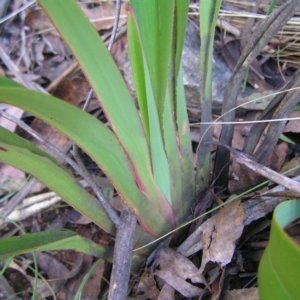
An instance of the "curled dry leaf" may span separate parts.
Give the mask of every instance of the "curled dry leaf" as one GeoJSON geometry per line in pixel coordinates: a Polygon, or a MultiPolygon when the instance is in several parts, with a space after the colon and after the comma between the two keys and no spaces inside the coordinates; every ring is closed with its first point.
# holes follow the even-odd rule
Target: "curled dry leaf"
{"type": "MultiPolygon", "coordinates": [[[[285,127],[284,132],[288,132],[299,133],[300,131],[300,124],[299,120],[292,120],[288,122],[288,123],[285,127]]],[[[300,120],[300,111],[293,111],[290,115],[291,118],[299,118],[300,120]]]]}
{"type": "Polygon", "coordinates": [[[244,227],[243,223],[246,217],[241,201],[235,201],[223,207],[218,214],[208,220],[204,228],[202,238],[203,252],[202,263],[200,269],[201,273],[205,271],[209,263],[217,263],[222,268],[231,262],[232,257],[235,250],[235,243],[241,235],[244,227]]]}
{"type": "MultiPolygon", "coordinates": [[[[61,262],[56,259],[55,257],[45,253],[35,253],[38,265],[41,270],[46,274],[48,278],[47,282],[39,278],[37,288],[38,292],[42,297],[46,297],[53,296],[53,293],[56,293],[63,288],[67,281],[69,279],[73,277],[79,273],[82,267],[82,255],[80,255],[78,260],[74,264],[71,271],[61,262]]],[[[34,281],[33,277],[27,276],[33,286],[34,281]]]]}
{"type": "MultiPolygon", "coordinates": [[[[88,255],[82,255],[82,259],[80,256],[76,259],[74,264],[76,264],[78,259],[81,259],[81,265],[78,273],[67,281],[66,283],[57,294],[57,299],[73,300],[85,276],[90,270],[93,264],[93,257],[88,255]]],[[[88,280],[85,286],[82,291],[80,299],[97,299],[101,289],[101,280],[103,276],[105,269],[105,263],[101,262],[95,270],[92,275],[88,280]]]]}
{"type": "Polygon", "coordinates": [[[181,278],[177,276],[174,273],[164,270],[160,271],[156,271],[154,274],[158,276],[162,279],[169,285],[179,292],[180,293],[185,297],[189,298],[197,296],[201,296],[204,292],[205,291],[201,289],[195,286],[194,286],[181,278]]]}
{"type": "Polygon", "coordinates": [[[205,280],[199,272],[197,267],[188,259],[170,248],[163,248],[158,254],[158,256],[154,262],[153,267],[157,269],[154,274],[158,276],[162,279],[173,288],[180,293],[186,297],[190,297],[199,296],[205,291],[187,282],[186,280],[189,280],[193,283],[198,283],[205,284],[205,280]]]}
{"type": "Polygon", "coordinates": [[[59,36],[58,32],[57,32],[49,19],[45,13],[42,9],[35,9],[37,10],[30,11],[25,18],[24,24],[34,30],[42,33],[43,32],[50,32],[54,35],[59,36]]]}
{"type": "MultiPolygon", "coordinates": [[[[92,8],[86,3],[81,3],[80,7],[89,20],[93,23],[93,25],[97,31],[105,29],[106,30],[112,28],[114,22],[115,14],[115,5],[111,2],[102,2],[101,5],[96,5],[92,8]]],[[[59,33],[55,29],[51,22],[42,9],[36,9],[28,13],[25,19],[25,25],[36,31],[43,33],[44,32],[49,32],[53,35],[59,36],[59,33]]],[[[123,17],[127,15],[126,10],[128,6],[128,3],[124,2],[121,7],[120,18],[119,26],[123,26],[126,22],[126,18],[123,17]]]]}
{"type": "Polygon", "coordinates": [[[160,270],[165,270],[172,273],[184,280],[190,279],[192,283],[205,283],[202,276],[200,275],[197,267],[188,259],[181,254],[175,251],[170,248],[163,248],[158,254],[158,256],[155,261],[154,264],[155,267],[159,267],[160,270]]]}
{"type": "MultiPolygon", "coordinates": [[[[80,6],[85,15],[86,15],[93,24],[93,25],[97,31],[105,29],[106,30],[112,28],[115,16],[115,6],[114,2],[108,2],[102,2],[92,8],[86,3],[84,3],[80,6]]],[[[124,25],[126,23],[127,17],[126,19],[127,14],[128,2],[123,2],[121,6],[120,17],[119,27],[124,25]]]]}
{"type": "Polygon", "coordinates": [[[156,282],[153,275],[151,275],[146,272],[144,272],[141,277],[140,281],[138,285],[138,290],[139,294],[141,291],[143,294],[143,298],[147,299],[154,300],[158,299],[159,293],[156,282]]]}

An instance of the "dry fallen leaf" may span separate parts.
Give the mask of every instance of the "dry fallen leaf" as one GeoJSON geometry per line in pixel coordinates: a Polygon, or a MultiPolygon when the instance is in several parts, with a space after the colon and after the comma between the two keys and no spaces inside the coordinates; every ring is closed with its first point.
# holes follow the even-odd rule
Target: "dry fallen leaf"
{"type": "MultiPolygon", "coordinates": [[[[92,8],[89,4],[91,3],[81,3],[80,7],[88,19],[90,20],[97,31],[105,29],[109,29],[113,26],[115,15],[115,4],[111,2],[102,2],[98,5],[95,4],[92,8]]],[[[28,13],[25,19],[25,25],[36,31],[43,33],[44,32],[49,32],[53,35],[59,36],[58,32],[57,32],[49,19],[42,9],[36,9],[28,13]]],[[[123,26],[126,22],[126,18],[123,17],[127,15],[127,11],[128,3],[124,2],[121,7],[120,15],[121,15],[119,26],[123,26]]]]}
{"type": "Polygon", "coordinates": [[[293,120],[289,121],[287,125],[285,127],[284,132],[288,132],[299,133],[300,131],[300,111],[295,111],[290,114],[290,118],[299,118],[299,120],[293,120]]]}
{"type": "MultiPolygon", "coordinates": [[[[67,281],[67,282],[57,294],[57,299],[73,300],[84,277],[89,271],[92,266],[93,262],[93,257],[88,255],[83,255],[82,263],[78,273],[67,281]]],[[[101,289],[101,281],[105,268],[105,262],[102,262],[96,269],[91,277],[90,277],[83,290],[82,289],[81,299],[97,299],[101,289]]]]}
{"type": "Polygon", "coordinates": [[[175,291],[170,285],[166,284],[165,284],[162,289],[157,299],[158,300],[171,300],[175,299],[175,291]]]}
{"type": "Polygon", "coordinates": [[[158,298],[159,292],[158,288],[157,287],[155,279],[154,281],[154,276],[149,274],[146,272],[144,272],[141,277],[140,281],[138,285],[138,293],[142,292],[143,294],[143,298],[152,300],[156,300],[158,298]]]}
{"type": "Polygon", "coordinates": [[[45,13],[42,9],[35,9],[37,10],[30,11],[26,16],[24,22],[24,24],[34,30],[42,33],[45,32],[50,32],[54,35],[59,36],[58,32],[57,32],[49,19],[45,13]]]}
{"type": "MultiPolygon", "coordinates": [[[[86,15],[93,24],[93,25],[97,31],[101,30],[106,29],[106,30],[112,28],[115,16],[116,11],[115,10],[115,4],[112,2],[102,2],[97,5],[94,2],[95,6],[91,8],[88,4],[84,3],[83,2],[80,6],[85,15],[86,15]]],[[[126,18],[123,17],[127,16],[127,10],[128,4],[127,2],[123,2],[120,13],[120,19],[119,26],[123,26],[126,22],[126,18]]]]}
{"type": "MultiPolygon", "coordinates": [[[[287,162],[283,165],[281,171],[280,169],[280,173],[282,173],[287,171],[300,165],[300,158],[298,157],[299,158],[294,158],[287,162]]],[[[288,176],[293,177],[300,175],[300,168],[298,168],[294,170],[293,171],[288,173],[288,176]]]]}
{"type": "Polygon", "coordinates": [[[154,275],[157,275],[161,279],[162,279],[175,290],[182,294],[182,295],[186,297],[190,297],[199,296],[204,293],[204,290],[197,287],[192,284],[194,283],[200,284],[198,283],[206,284],[204,278],[199,272],[197,267],[188,259],[182,255],[170,248],[163,248],[159,253],[152,266],[155,270],[154,275]],[[186,281],[188,280],[192,283],[190,283],[186,281]]]}
{"type": "MultiPolygon", "coordinates": [[[[68,278],[74,276],[63,263],[59,262],[54,256],[44,253],[36,253],[36,258],[40,269],[48,276],[49,282],[39,281],[38,286],[38,290],[39,294],[43,297],[47,297],[52,296],[52,292],[56,293],[63,287],[66,282],[68,278]],[[53,290],[51,291],[49,287],[53,290]]],[[[32,284],[34,279],[32,278],[32,284]]]]}
{"type": "Polygon", "coordinates": [[[155,267],[159,267],[160,270],[165,270],[185,280],[189,279],[193,283],[206,283],[202,276],[200,275],[197,267],[186,257],[170,248],[164,248],[159,252],[154,264],[155,267]]]}
{"type": "Polygon", "coordinates": [[[153,274],[158,276],[162,279],[173,288],[180,293],[185,297],[189,298],[198,296],[198,297],[204,293],[205,292],[201,289],[191,284],[179,277],[175,275],[175,274],[165,270],[160,270],[162,271],[157,271],[153,274]]]}
{"type": "Polygon", "coordinates": [[[218,275],[215,279],[211,279],[212,283],[211,285],[212,293],[211,300],[218,300],[220,297],[223,289],[223,285],[226,272],[224,268],[223,270],[219,270],[218,275]]]}
{"type": "Polygon", "coordinates": [[[211,263],[215,264],[216,263],[222,268],[231,262],[232,257],[235,250],[235,243],[241,235],[244,227],[243,223],[246,217],[241,201],[235,201],[221,208],[219,213],[207,221],[203,231],[202,239],[203,251],[202,263],[200,269],[200,274],[207,270],[208,265],[211,263]]]}
{"type": "MultiPolygon", "coordinates": [[[[57,86],[53,93],[53,96],[62,99],[71,104],[78,106],[83,100],[86,96],[89,87],[88,82],[84,80],[79,78],[74,78],[73,80],[63,79],[61,83],[57,86]]],[[[32,129],[38,132],[42,137],[62,151],[66,151],[70,146],[68,143],[69,139],[64,135],[60,132],[44,122],[42,120],[35,118],[31,125],[32,129]]],[[[43,151],[49,152],[49,149],[45,146],[37,142],[32,137],[28,137],[28,140],[39,146],[43,151]]]]}

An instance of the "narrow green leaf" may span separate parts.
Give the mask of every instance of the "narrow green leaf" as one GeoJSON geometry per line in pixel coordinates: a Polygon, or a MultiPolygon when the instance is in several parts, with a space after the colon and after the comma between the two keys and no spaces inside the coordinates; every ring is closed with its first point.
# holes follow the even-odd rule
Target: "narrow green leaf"
{"type": "Polygon", "coordinates": [[[159,97],[157,101],[158,105],[158,111],[160,119],[163,119],[163,114],[166,96],[167,91],[167,87],[170,74],[172,53],[172,44],[174,25],[175,0],[164,1],[156,0],[158,4],[158,15],[157,13],[159,24],[159,34],[155,36],[156,38],[156,43],[159,48],[158,49],[159,52],[158,55],[159,58],[157,62],[158,66],[158,80],[161,80],[160,85],[160,92],[159,97]]]}
{"type": "Polygon", "coordinates": [[[176,42],[175,45],[175,67],[174,69],[175,73],[175,77],[176,79],[181,65],[181,60],[184,42],[185,36],[186,27],[188,16],[189,4],[189,0],[176,0],[175,13],[174,29],[173,36],[176,42]]]}
{"type": "MultiPolygon", "coordinates": [[[[202,122],[211,122],[212,84],[212,74],[213,52],[214,33],[218,14],[222,0],[214,0],[212,1],[200,1],[200,36],[201,40],[200,59],[200,65],[199,70],[201,83],[200,86],[201,118],[202,122]]],[[[196,189],[198,193],[204,189],[209,184],[210,174],[210,145],[205,142],[212,140],[211,139],[212,132],[210,125],[202,124],[200,131],[200,136],[201,142],[198,147],[197,152],[196,189]]]]}
{"type": "Polygon", "coordinates": [[[212,55],[213,51],[214,35],[217,19],[220,8],[222,1],[220,0],[215,0],[207,2],[200,2],[200,9],[201,13],[200,18],[200,34],[201,40],[200,63],[200,75],[204,83],[204,90],[205,94],[204,97],[211,98],[212,67],[213,58],[212,55]]]}
{"type": "Polygon", "coordinates": [[[100,265],[104,263],[102,259],[101,258],[94,262],[93,264],[85,275],[80,284],[74,297],[74,300],[80,300],[82,299],[81,296],[84,288],[88,281],[91,277],[95,271],[100,265]]]}
{"type": "MultiPolygon", "coordinates": [[[[170,188],[172,205],[174,213],[180,219],[185,214],[182,201],[186,201],[186,208],[189,204],[192,198],[182,198],[182,181],[193,183],[193,168],[188,168],[191,172],[188,176],[188,180],[183,178],[181,171],[180,163],[179,146],[177,140],[176,127],[178,126],[175,119],[176,116],[177,96],[176,88],[178,84],[177,76],[178,76],[182,50],[183,46],[187,18],[188,6],[188,1],[179,2],[174,17],[175,21],[169,20],[169,25],[174,27],[168,29],[167,40],[170,39],[169,46],[164,48],[168,53],[168,59],[166,79],[169,83],[165,88],[165,97],[163,101],[163,116],[159,116],[161,123],[161,129],[167,161],[170,177],[170,188]]],[[[145,95],[145,90],[149,92],[149,84],[147,81],[147,70],[153,70],[153,65],[149,66],[147,58],[153,54],[152,60],[155,54],[149,50],[156,42],[158,49],[161,45],[161,41],[154,36],[155,27],[148,28],[144,23],[144,14],[149,11],[159,10],[160,6],[154,1],[148,4],[152,9],[147,8],[143,3],[136,1],[131,1],[135,14],[131,10],[128,17],[128,25],[129,37],[134,36],[131,47],[134,51],[133,59],[137,60],[132,65],[139,67],[138,85],[142,86],[143,92],[140,107],[146,107],[146,113],[149,113],[148,119],[152,122],[157,118],[152,116],[148,107],[144,102],[151,101],[155,94],[153,85],[151,86],[153,92],[145,95]],[[136,52],[137,45],[140,49],[137,56],[136,52]],[[138,21],[138,16],[140,16],[140,24],[138,21]],[[150,41],[151,38],[156,41],[150,41]],[[144,39],[147,35],[147,40],[144,39]],[[144,86],[147,83],[148,87],[144,86]]],[[[185,117],[184,121],[188,122],[186,110],[184,93],[180,95],[181,99],[180,108],[185,113],[179,112],[180,121],[179,119],[180,129],[183,121],[182,117],[185,117]]],[[[194,195],[194,186],[189,184],[186,188],[190,190],[189,195],[185,194],[187,196],[194,195]]],[[[190,159],[189,166],[192,166],[192,158],[191,151],[188,156],[185,154],[185,160],[190,159]]],[[[169,3],[168,10],[174,14],[174,6],[169,3]]],[[[158,144],[156,140],[150,140],[150,146],[158,144]]],[[[151,84],[153,83],[151,75],[149,75],[151,84]]],[[[189,137],[189,128],[185,127],[188,132],[187,137],[189,137]]],[[[167,174],[163,172],[160,167],[160,174],[167,174]]],[[[152,157],[152,162],[155,157],[151,151],[152,157]]],[[[154,178],[157,180],[163,180],[156,177],[154,178]]],[[[159,13],[154,17],[158,18],[159,13]]],[[[149,128],[154,125],[149,124],[149,128]]],[[[160,134],[155,134],[156,138],[160,134]]],[[[156,51],[154,46],[153,51],[156,51]]],[[[188,142],[191,145],[190,139],[188,142]]]]}
{"type": "MultiPolygon", "coordinates": [[[[182,72],[181,65],[181,59],[184,42],[188,14],[189,2],[188,0],[176,0],[174,20],[173,41],[173,54],[172,52],[173,65],[170,76],[169,85],[174,92],[171,95],[172,99],[170,99],[175,120],[175,126],[177,130],[177,138],[176,136],[177,146],[176,150],[179,162],[175,168],[179,168],[177,171],[180,175],[181,184],[175,182],[176,185],[181,187],[181,189],[177,191],[180,195],[173,199],[173,208],[180,224],[183,222],[189,213],[190,208],[194,197],[195,183],[194,179],[193,160],[190,135],[189,122],[187,114],[182,72]]],[[[165,136],[172,133],[164,132],[165,136]]],[[[169,161],[170,161],[170,155],[168,155],[169,161]]],[[[170,174],[174,174],[172,170],[170,174]]]]}
{"type": "Polygon", "coordinates": [[[7,238],[0,240],[0,260],[3,261],[7,259],[19,255],[39,251],[67,250],[72,249],[80,252],[107,260],[112,262],[113,248],[97,244],[90,240],[82,237],[71,231],[67,230],[61,230],[59,231],[48,231],[33,233],[7,238]]]}
{"type": "Polygon", "coordinates": [[[144,59],[143,57],[141,41],[134,17],[133,12],[129,10],[127,22],[128,41],[129,53],[132,69],[132,71],[139,107],[141,114],[142,121],[147,138],[149,144],[150,137],[149,120],[149,116],[147,104],[147,99],[145,81],[144,59]]]}
{"type": "Polygon", "coordinates": [[[300,200],[289,200],[277,206],[274,212],[271,227],[271,231],[269,244],[264,252],[259,265],[258,276],[259,295],[261,300],[276,299],[298,299],[300,292],[299,280],[300,276],[300,248],[284,230],[285,227],[300,217],[300,200]]]}
{"type": "Polygon", "coordinates": [[[159,118],[154,97],[147,66],[147,64],[144,60],[147,99],[147,101],[149,116],[151,116],[150,129],[150,148],[151,152],[154,177],[155,180],[169,202],[171,205],[170,180],[170,176],[168,163],[163,143],[162,136],[161,128],[159,122],[159,118]]]}
{"type": "Polygon", "coordinates": [[[144,73],[139,75],[144,77],[144,83],[140,83],[145,85],[144,89],[146,98],[140,99],[142,103],[142,108],[144,109],[144,113],[148,112],[149,125],[149,140],[152,166],[153,170],[154,178],[156,182],[171,205],[170,180],[170,176],[168,163],[163,143],[162,132],[156,102],[154,96],[154,92],[150,76],[149,67],[146,58],[146,51],[143,46],[141,36],[136,19],[131,11],[128,16],[130,27],[129,27],[136,43],[133,47],[135,46],[140,49],[138,55],[134,57],[138,59],[140,64],[142,64],[144,73]]]}
{"type": "Polygon", "coordinates": [[[68,203],[77,210],[93,221],[107,232],[114,234],[115,230],[113,224],[103,209],[99,201],[93,197],[80,186],[66,169],[61,166],[60,163],[46,153],[36,147],[32,144],[16,135],[1,127],[0,128],[0,161],[1,161],[32,175],[59,195],[68,203]]]}
{"type": "Polygon", "coordinates": [[[172,36],[175,0],[162,1],[158,0],[148,1],[131,0],[130,3],[137,19],[137,23],[139,29],[145,56],[148,65],[151,83],[160,121],[162,120],[163,110],[166,92],[172,49],[172,36]]]}
{"type": "MultiPolygon", "coordinates": [[[[165,218],[171,222],[172,216],[170,207],[164,196],[159,189],[153,178],[151,165],[149,148],[143,127],[137,110],[124,81],[117,67],[112,58],[98,34],[77,5],[73,0],[56,1],[48,0],[38,0],[38,2],[45,11],[56,27],[68,45],[81,66],[90,83],[99,99],[112,128],[120,142],[133,169],[134,177],[141,191],[146,195],[152,206],[155,205],[159,211],[164,210],[165,218]]],[[[138,202],[141,203],[139,196],[134,205],[135,212],[139,209],[138,202]]],[[[136,201],[131,197],[126,197],[127,201],[136,201]]]]}
{"type": "Polygon", "coordinates": [[[194,200],[195,194],[195,179],[194,175],[193,154],[191,140],[189,123],[186,106],[183,78],[182,67],[180,66],[177,78],[176,87],[176,115],[179,145],[180,159],[182,186],[182,194],[183,210],[182,215],[185,216],[189,212],[191,205],[194,200]]]}
{"type": "Polygon", "coordinates": [[[280,137],[281,140],[287,143],[295,145],[296,143],[285,135],[283,134],[281,134],[280,137]]]}
{"type": "Polygon", "coordinates": [[[183,201],[182,196],[182,176],[180,168],[180,158],[177,141],[177,137],[175,124],[174,117],[174,107],[172,106],[173,98],[168,88],[167,91],[166,98],[163,117],[163,135],[166,153],[168,161],[170,176],[170,188],[172,204],[173,211],[175,216],[177,220],[177,224],[180,224],[182,214],[184,213],[182,205],[183,201]]]}
{"type": "Polygon", "coordinates": [[[22,88],[22,86],[14,81],[8,78],[4,77],[0,77],[1,81],[1,86],[10,87],[22,88]]]}
{"type": "MultiPolygon", "coordinates": [[[[172,218],[166,219],[164,208],[164,202],[160,202],[164,195],[158,195],[155,200],[158,203],[153,210],[154,198],[149,198],[140,191],[136,184],[132,169],[126,155],[123,151],[122,147],[112,131],[92,116],[69,104],[56,98],[50,96],[20,88],[6,88],[0,87],[0,101],[20,107],[25,110],[42,119],[62,132],[71,139],[91,157],[99,166],[112,182],[122,198],[136,214],[142,227],[147,231],[157,235],[171,229],[170,223],[172,218]]],[[[151,196],[160,191],[157,189],[149,192],[151,196]]]]}

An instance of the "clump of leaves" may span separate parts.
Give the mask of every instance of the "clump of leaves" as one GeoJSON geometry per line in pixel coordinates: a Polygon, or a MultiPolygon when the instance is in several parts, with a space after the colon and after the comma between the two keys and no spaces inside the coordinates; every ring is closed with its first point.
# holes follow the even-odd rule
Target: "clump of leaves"
{"type": "MultiPolygon", "coordinates": [[[[129,47],[139,107],[140,115],[122,77],[106,47],[94,29],[73,0],[55,2],[43,0],[38,2],[52,21],[68,45],[81,66],[102,106],[112,130],[90,115],[54,97],[28,90],[6,78],[0,78],[1,101],[21,108],[40,118],[62,132],[91,157],[111,181],[124,202],[124,214],[120,217],[118,213],[112,209],[98,188],[87,178],[97,196],[98,200],[81,187],[70,173],[54,158],[20,137],[1,127],[0,160],[31,174],[59,195],[72,206],[106,231],[114,235],[116,230],[120,232],[126,223],[124,215],[135,215],[131,220],[135,228],[135,216],[138,221],[134,243],[137,248],[151,241],[173,229],[187,218],[195,193],[190,135],[182,80],[181,57],[184,39],[189,1],[149,1],[143,2],[132,0],[128,12],[128,31],[129,47]]],[[[33,250],[61,249],[63,243],[69,247],[107,259],[111,250],[104,246],[94,244],[71,233],[58,231],[48,233],[46,238],[38,234],[29,234],[22,237],[22,244],[16,238],[8,240],[11,246],[0,249],[2,259],[33,250]]],[[[73,167],[86,179],[86,174],[72,162],[73,167]]],[[[146,254],[149,250],[142,250],[140,254],[146,254]]]]}

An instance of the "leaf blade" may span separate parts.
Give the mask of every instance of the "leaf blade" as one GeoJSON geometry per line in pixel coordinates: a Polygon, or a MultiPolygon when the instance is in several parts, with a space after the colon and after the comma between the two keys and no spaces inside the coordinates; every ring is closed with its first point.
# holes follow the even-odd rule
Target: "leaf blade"
{"type": "Polygon", "coordinates": [[[148,231],[156,235],[160,235],[162,231],[166,231],[171,229],[171,223],[166,219],[163,204],[160,200],[163,196],[162,194],[154,198],[158,191],[154,181],[153,184],[157,189],[149,192],[153,198],[149,198],[138,189],[132,167],[118,140],[110,130],[106,126],[90,115],[71,105],[54,97],[21,88],[10,88],[0,87],[0,98],[2,102],[11,104],[20,107],[25,110],[42,119],[47,123],[53,126],[65,134],[87,153],[99,166],[112,182],[115,187],[122,198],[136,214],[143,228],[148,231]],[[155,201],[159,204],[153,209],[155,201]],[[69,112],[67,116],[65,112],[69,112]]]}
{"type": "Polygon", "coordinates": [[[112,258],[113,248],[97,244],[88,239],[84,238],[69,230],[60,230],[58,231],[48,231],[26,234],[22,236],[16,236],[0,240],[0,260],[2,261],[15,256],[36,251],[67,250],[71,249],[104,259],[112,262],[112,258]]]}
{"type": "Polygon", "coordinates": [[[126,153],[131,165],[135,179],[141,191],[146,194],[148,199],[162,210],[168,210],[163,213],[167,216],[164,218],[170,220],[169,214],[170,208],[166,199],[159,189],[153,178],[149,148],[144,130],[136,108],[124,81],[118,69],[106,47],[93,27],[73,0],[56,1],[46,0],[37,0],[45,11],[63,37],[80,64],[89,81],[100,101],[107,118],[112,128],[126,153]],[[74,18],[77,22],[71,22],[74,18]]]}

